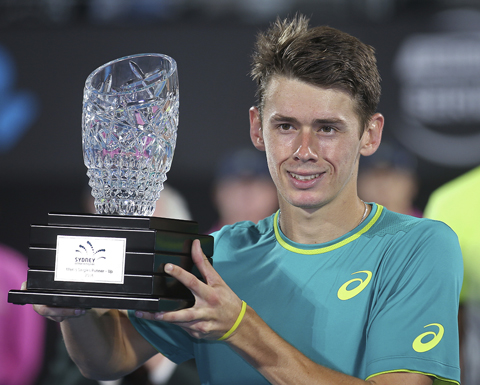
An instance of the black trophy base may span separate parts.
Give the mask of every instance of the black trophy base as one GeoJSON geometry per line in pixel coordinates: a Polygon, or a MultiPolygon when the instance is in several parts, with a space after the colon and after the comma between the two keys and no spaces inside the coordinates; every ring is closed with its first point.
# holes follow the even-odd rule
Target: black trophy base
{"type": "MultiPolygon", "coordinates": [[[[47,225],[31,225],[28,261],[27,290],[10,290],[8,294],[8,302],[21,305],[28,304],[38,304],[58,307],[85,308],[126,309],[156,312],[161,311],[171,311],[193,306],[194,302],[193,294],[177,280],[164,272],[163,268],[166,263],[173,263],[183,268],[202,280],[203,278],[191,259],[191,245],[195,239],[200,239],[203,251],[212,264],[213,246],[213,236],[198,234],[198,223],[191,221],[152,217],[130,217],[110,215],[85,214],[69,214],[49,213],[47,225]],[[79,249],[96,254],[88,254],[92,257],[105,250],[92,247],[96,239],[120,238],[125,240],[123,279],[121,284],[98,281],[69,280],[64,278],[57,280],[55,276],[57,272],[56,258],[75,259],[76,252],[58,253],[58,240],[60,236],[65,237],[79,237],[79,249]],[[84,244],[91,247],[84,248],[84,244]]],[[[93,258],[86,258],[90,262],[93,258]]]]}
{"type": "Polygon", "coordinates": [[[121,296],[109,294],[69,292],[52,292],[32,290],[10,290],[8,294],[8,302],[19,305],[30,304],[38,304],[57,307],[82,308],[88,309],[93,308],[121,309],[130,310],[137,310],[153,312],[164,311],[173,311],[193,306],[194,302],[186,300],[152,297],[130,296],[121,296]]]}

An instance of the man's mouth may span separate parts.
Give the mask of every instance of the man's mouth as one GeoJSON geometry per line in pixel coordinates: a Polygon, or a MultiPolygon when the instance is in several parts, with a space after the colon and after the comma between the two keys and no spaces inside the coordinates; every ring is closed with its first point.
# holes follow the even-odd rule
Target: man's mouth
{"type": "Polygon", "coordinates": [[[301,175],[291,172],[288,173],[295,179],[301,181],[309,181],[314,179],[320,176],[320,174],[302,175],[301,175]]]}

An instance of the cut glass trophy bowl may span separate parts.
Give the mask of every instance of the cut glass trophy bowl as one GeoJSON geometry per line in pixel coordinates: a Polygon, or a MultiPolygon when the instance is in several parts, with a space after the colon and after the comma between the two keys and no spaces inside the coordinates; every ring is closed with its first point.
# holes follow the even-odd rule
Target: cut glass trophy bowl
{"type": "Polygon", "coordinates": [[[151,216],[154,210],[172,161],[176,143],[179,107],[179,92],[176,62],[171,57],[161,54],[140,54],[125,57],[106,63],[91,73],[87,78],[84,91],[82,125],[82,140],[84,160],[97,214],[118,215],[151,216]]]}

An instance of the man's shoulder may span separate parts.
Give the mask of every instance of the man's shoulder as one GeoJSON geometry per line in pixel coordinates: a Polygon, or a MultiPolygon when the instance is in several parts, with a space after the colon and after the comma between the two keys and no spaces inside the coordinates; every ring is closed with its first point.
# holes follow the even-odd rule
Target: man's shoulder
{"type": "Polygon", "coordinates": [[[445,275],[454,279],[459,279],[463,274],[463,268],[462,257],[457,235],[450,227],[443,222],[426,218],[419,218],[384,210],[382,217],[378,222],[378,228],[373,229],[371,238],[378,237],[371,244],[374,250],[378,251],[384,274],[389,280],[397,276],[401,279],[416,271],[423,277],[430,272],[437,278],[445,275]]]}
{"type": "Polygon", "coordinates": [[[454,237],[456,241],[456,236],[449,226],[440,221],[427,218],[420,218],[404,214],[393,212],[383,208],[382,215],[372,228],[366,235],[371,237],[386,234],[403,236],[417,238],[428,237],[454,237]]]}
{"type": "Polygon", "coordinates": [[[215,239],[215,243],[222,242],[226,242],[233,243],[245,246],[246,245],[257,244],[263,239],[269,238],[274,235],[273,222],[274,214],[260,221],[256,224],[250,221],[244,221],[235,223],[235,224],[223,226],[220,230],[212,234],[215,239]]]}
{"type": "Polygon", "coordinates": [[[386,230],[395,232],[400,231],[406,232],[415,227],[420,225],[428,227],[432,225],[434,221],[425,218],[421,218],[388,210],[387,208],[377,205],[377,207],[381,207],[381,213],[378,219],[373,227],[373,229],[377,231],[386,230]]]}

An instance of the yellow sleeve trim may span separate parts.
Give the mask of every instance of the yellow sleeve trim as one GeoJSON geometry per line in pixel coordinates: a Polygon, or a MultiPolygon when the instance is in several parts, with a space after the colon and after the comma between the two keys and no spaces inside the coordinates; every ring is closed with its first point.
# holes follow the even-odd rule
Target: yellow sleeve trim
{"type": "Polygon", "coordinates": [[[417,371],[405,369],[397,369],[399,370],[394,370],[376,373],[371,375],[365,379],[366,381],[374,377],[382,374],[393,373],[405,372],[406,373],[412,373],[425,375],[434,378],[433,384],[431,385],[449,385],[456,384],[454,385],[459,385],[461,384],[457,381],[440,377],[434,374],[417,371]]]}
{"type": "Polygon", "coordinates": [[[299,254],[310,255],[320,254],[328,252],[334,250],[343,246],[359,238],[363,234],[365,233],[373,226],[380,216],[383,210],[383,206],[377,204],[377,211],[373,217],[361,230],[347,238],[339,242],[334,244],[327,247],[320,248],[308,250],[301,249],[290,245],[282,239],[278,227],[278,221],[279,211],[277,211],[274,217],[274,229],[276,238],[280,245],[289,251],[294,252],[299,254]]]}

